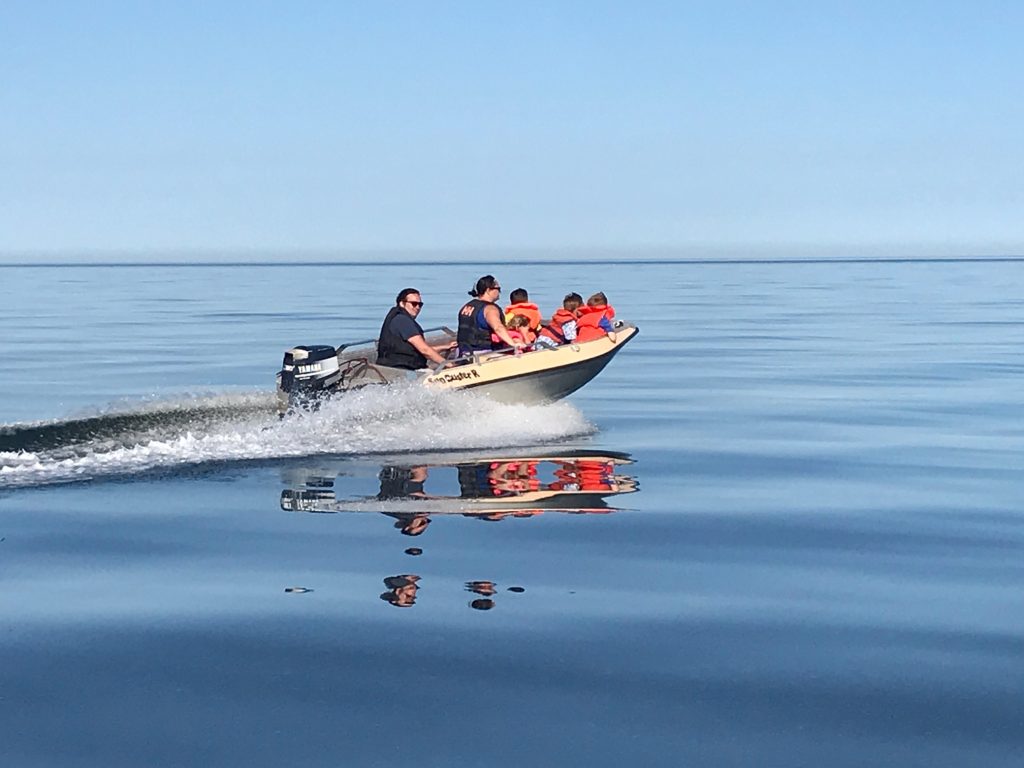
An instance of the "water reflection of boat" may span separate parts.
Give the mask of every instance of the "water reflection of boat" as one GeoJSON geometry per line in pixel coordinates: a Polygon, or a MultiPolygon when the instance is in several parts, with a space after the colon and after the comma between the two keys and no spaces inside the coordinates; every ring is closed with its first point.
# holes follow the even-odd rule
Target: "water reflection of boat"
{"type": "Polygon", "coordinates": [[[607,498],[639,490],[636,480],[622,471],[633,460],[626,454],[571,451],[559,454],[520,456],[495,455],[461,460],[450,457],[421,457],[380,465],[377,474],[378,489],[376,494],[338,492],[347,479],[344,468],[334,475],[321,469],[309,473],[281,493],[280,503],[283,510],[328,513],[347,511],[373,510],[398,518],[408,535],[420,534],[429,521],[426,515],[453,514],[491,518],[528,515],[543,511],[584,512],[610,512],[607,498]]]}
{"type": "MultiPolygon", "coordinates": [[[[617,512],[607,501],[613,496],[638,491],[638,482],[624,471],[633,461],[627,454],[610,452],[567,451],[556,453],[524,455],[497,454],[492,456],[448,454],[405,456],[372,464],[356,461],[322,464],[316,459],[305,460],[318,463],[286,469],[286,488],[281,492],[280,503],[283,510],[320,513],[373,512],[394,519],[394,527],[404,536],[417,537],[426,532],[434,516],[462,516],[484,521],[531,517],[547,512],[582,514],[617,512]]],[[[477,576],[464,582],[463,590],[471,595],[466,605],[476,611],[489,611],[506,602],[519,600],[526,590],[521,582],[503,583],[477,576]]],[[[383,577],[384,591],[378,593],[380,600],[398,609],[418,606],[421,590],[431,576],[418,568],[383,577]]],[[[423,545],[405,548],[405,555],[416,558],[423,554],[423,545]]]]}

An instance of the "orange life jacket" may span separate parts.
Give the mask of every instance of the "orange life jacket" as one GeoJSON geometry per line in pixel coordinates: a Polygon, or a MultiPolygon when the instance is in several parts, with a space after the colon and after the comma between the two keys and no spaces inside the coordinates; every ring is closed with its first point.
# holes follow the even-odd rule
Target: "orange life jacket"
{"type": "Polygon", "coordinates": [[[556,479],[547,486],[548,490],[562,491],[570,489],[579,489],[579,482],[578,469],[575,463],[567,462],[560,465],[553,473],[556,479]]]}
{"type": "Polygon", "coordinates": [[[562,326],[567,322],[576,320],[576,314],[563,308],[559,308],[554,314],[550,323],[541,329],[540,334],[555,341],[560,344],[567,343],[562,333],[562,326]]]}
{"type": "Polygon", "coordinates": [[[508,305],[505,309],[505,321],[507,325],[515,314],[521,314],[527,317],[530,322],[529,329],[536,331],[542,324],[541,315],[539,309],[536,304],[525,302],[516,303],[508,305]]]}
{"type": "Polygon", "coordinates": [[[599,307],[584,306],[580,308],[577,323],[577,343],[582,343],[600,338],[608,333],[599,326],[601,319],[606,318],[610,320],[614,315],[614,310],[611,306],[599,307]]]}
{"type": "Polygon", "coordinates": [[[581,460],[578,464],[581,490],[592,491],[612,490],[611,482],[613,465],[599,461],[581,460]]]}

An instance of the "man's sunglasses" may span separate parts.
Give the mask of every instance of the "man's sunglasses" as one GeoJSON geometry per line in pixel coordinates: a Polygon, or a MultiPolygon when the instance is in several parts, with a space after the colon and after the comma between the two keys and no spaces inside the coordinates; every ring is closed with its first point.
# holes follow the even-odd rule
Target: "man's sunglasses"
{"type": "Polygon", "coordinates": [[[404,303],[411,305],[415,307],[420,308],[424,305],[422,301],[407,301],[404,303]]]}

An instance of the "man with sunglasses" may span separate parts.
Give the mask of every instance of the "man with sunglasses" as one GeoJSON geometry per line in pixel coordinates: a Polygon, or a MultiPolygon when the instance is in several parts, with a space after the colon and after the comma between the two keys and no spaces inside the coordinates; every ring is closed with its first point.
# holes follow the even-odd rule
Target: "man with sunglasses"
{"type": "Polygon", "coordinates": [[[425,340],[423,329],[416,320],[423,306],[423,302],[419,291],[414,288],[405,288],[397,296],[395,306],[390,309],[382,325],[377,345],[377,365],[412,370],[426,368],[429,362],[439,365],[445,362],[445,358],[425,340]]]}

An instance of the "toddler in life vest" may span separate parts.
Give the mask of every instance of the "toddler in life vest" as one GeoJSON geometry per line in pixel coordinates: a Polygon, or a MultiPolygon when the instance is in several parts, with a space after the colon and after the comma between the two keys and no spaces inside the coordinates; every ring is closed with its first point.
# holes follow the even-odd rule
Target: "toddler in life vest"
{"type": "MultiPolygon", "coordinates": [[[[536,337],[530,328],[530,319],[524,315],[520,314],[515,314],[507,322],[506,327],[511,338],[516,341],[520,341],[526,345],[532,345],[536,337]]],[[[492,334],[492,341],[500,345],[500,340],[496,334],[492,334]]]]}
{"type": "Polygon", "coordinates": [[[572,343],[577,337],[577,313],[583,302],[582,298],[578,293],[572,292],[564,297],[562,307],[554,313],[551,322],[542,328],[536,340],[536,346],[553,348],[561,344],[572,343]]]}

